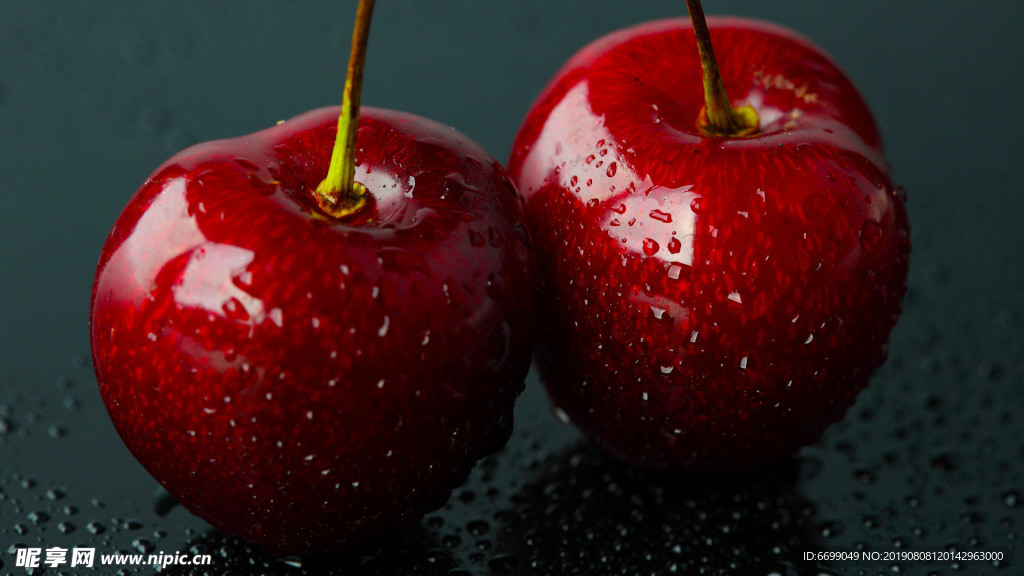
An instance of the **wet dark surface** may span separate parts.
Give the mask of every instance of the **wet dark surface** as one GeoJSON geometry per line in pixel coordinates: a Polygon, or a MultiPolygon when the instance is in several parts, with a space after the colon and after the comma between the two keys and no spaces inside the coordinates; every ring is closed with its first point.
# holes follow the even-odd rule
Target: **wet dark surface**
{"type": "MultiPolygon", "coordinates": [[[[194,142],[243,134],[339,99],[354,3],[86,4],[0,0],[0,445],[0,573],[26,573],[14,565],[16,547],[95,547],[98,554],[123,552],[211,553],[210,567],[163,570],[175,574],[844,574],[1021,574],[1024,530],[1024,316],[1021,248],[1024,244],[1024,174],[1018,168],[1024,124],[1012,108],[1024,88],[1024,38],[1017,32],[1024,10],[1019,3],[993,2],[967,8],[949,3],[706,2],[705,10],[769,18],[803,32],[834,55],[862,90],[882,126],[896,176],[908,189],[914,248],[905,313],[893,335],[890,359],[847,417],[816,444],[784,462],[738,475],[694,478],[651,476],[607,460],[553,416],[533,376],[517,407],[517,427],[507,449],[482,463],[446,507],[380,546],[341,557],[278,561],[216,532],[176,504],[129,455],[108,421],[89,364],[87,316],[89,290],[99,249],[117,213],[150,171],[172,153],[194,142]],[[805,551],[1003,551],[1003,562],[803,561],[805,551]]],[[[419,113],[452,124],[504,160],[520,119],[547,78],[579,47],[604,32],[647,19],[681,13],[683,2],[646,2],[640,9],[621,2],[414,3],[380,2],[371,39],[364,103],[419,113]]],[[[151,573],[152,569],[121,566],[128,573],[151,573]]],[[[66,565],[37,573],[72,572],[66,565]]]]}

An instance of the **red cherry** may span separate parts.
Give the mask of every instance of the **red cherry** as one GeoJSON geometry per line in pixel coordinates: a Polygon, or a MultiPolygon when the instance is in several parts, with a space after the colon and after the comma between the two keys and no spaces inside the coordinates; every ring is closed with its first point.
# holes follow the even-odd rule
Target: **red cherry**
{"type": "Polygon", "coordinates": [[[353,214],[338,218],[324,214],[313,192],[325,177],[338,125],[339,109],[325,107],[249,136],[197,145],[171,158],[146,181],[118,218],[102,252],[95,280],[91,313],[92,349],[101,393],[118,433],[145,468],[188,509],[229,534],[243,537],[278,555],[319,553],[362,543],[443,504],[477,459],[498,449],[509,439],[513,403],[528,368],[532,337],[532,270],[517,193],[500,165],[476,144],[450,128],[413,115],[376,109],[364,109],[359,125],[354,177],[367,190],[353,214]]]}
{"type": "Polygon", "coordinates": [[[362,540],[441,505],[477,459],[503,446],[510,432],[513,402],[528,367],[531,326],[529,256],[517,215],[521,213],[513,188],[500,166],[476,145],[451,129],[409,114],[364,108],[359,131],[358,177],[372,195],[371,205],[351,220],[338,222],[320,215],[308,194],[326,171],[339,109],[326,107],[249,136],[199,145],[177,155],[156,171],[124,209],[104,247],[95,280],[91,327],[95,366],[102,396],[117,430],[133,454],[188,509],[218,527],[278,553],[310,553],[362,540]]]}
{"type": "Polygon", "coordinates": [[[903,192],[892,181],[877,127],[865,102],[837,65],[810,42],[776,25],[725,17],[709,21],[727,93],[754,111],[727,110],[735,125],[716,126],[705,109],[701,62],[690,23],[681,19],[652,22],[613,33],[585,47],[564,66],[535,103],[516,138],[509,169],[527,202],[527,219],[543,276],[539,368],[552,400],[579,427],[619,458],[643,467],[706,470],[744,467],[779,457],[817,439],[824,428],[842,416],[885,357],[888,337],[901,311],[910,247],[903,192]]]}

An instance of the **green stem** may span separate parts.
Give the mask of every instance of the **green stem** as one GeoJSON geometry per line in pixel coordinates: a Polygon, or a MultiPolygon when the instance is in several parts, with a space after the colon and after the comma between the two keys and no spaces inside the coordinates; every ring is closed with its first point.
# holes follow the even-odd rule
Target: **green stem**
{"type": "Polygon", "coordinates": [[[714,53],[705,17],[699,0],[685,0],[694,29],[703,72],[703,83],[705,98],[705,106],[698,121],[699,127],[706,133],[723,136],[745,136],[757,131],[759,122],[756,112],[750,105],[735,109],[729,100],[714,53]]]}
{"type": "Polygon", "coordinates": [[[337,134],[326,178],[318,186],[314,195],[323,211],[334,218],[342,218],[358,212],[366,203],[368,191],[364,185],[355,181],[355,142],[358,128],[363,74],[368,36],[375,0],[360,0],[357,12],[337,134]]]}

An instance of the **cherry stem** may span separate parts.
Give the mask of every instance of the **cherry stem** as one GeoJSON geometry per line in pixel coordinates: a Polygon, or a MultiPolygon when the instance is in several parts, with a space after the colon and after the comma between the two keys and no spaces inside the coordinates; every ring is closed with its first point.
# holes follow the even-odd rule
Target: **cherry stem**
{"type": "Polygon", "coordinates": [[[317,187],[314,195],[321,209],[327,214],[336,218],[342,218],[358,212],[366,203],[368,192],[364,185],[355,181],[355,143],[359,120],[363,73],[370,25],[375,0],[360,0],[357,11],[343,97],[336,138],[326,178],[317,187]]]}
{"type": "Polygon", "coordinates": [[[698,125],[705,133],[723,136],[745,136],[757,131],[759,122],[756,112],[750,105],[734,109],[727,95],[722,77],[715,57],[707,24],[700,0],[685,0],[692,22],[703,72],[703,83],[705,99],[705,105],[698,120],[698,125]]]}

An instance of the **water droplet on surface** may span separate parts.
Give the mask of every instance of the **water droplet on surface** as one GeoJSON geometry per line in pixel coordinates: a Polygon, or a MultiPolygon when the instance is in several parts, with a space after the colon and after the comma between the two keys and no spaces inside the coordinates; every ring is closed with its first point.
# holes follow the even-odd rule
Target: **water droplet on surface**
{"type": "Polygon", "coordinates": [[[649,212],[649,216],[653,219],[660,222],[667,223],[672,223],[672,217],[669,213],[656,209],[649,212]]]}
{"type": "Polygon", "coordinates": [[[489,244],[493,247],[497,247],[501,245],[503,241],[503,234],[496,228],[491,225],[488,229],[488,236],[489,244]]]}
{"type": "Polygon", "coordinates": [[[643,251],[647,256],[652,256],[658,252],[660,247],[656,241],[650,238],[646,238],[643,242],[643,251]]]}
{"type": "Polygon", "coordinates": [[[831,202],[825,197],[819,194],[812,194],[803,201],[803,209],[805,217],[809,220],[814,221],[821,221],[825,220],[832,207],[831,202]]]}
{"type": "Polygon", "coordinates": [[[827,538],[838,536],[843,533],[844,529],[842,523],[829,521],[823,523],[818,527],[822,537],[827,538]]]}
{"type": "Polygon", "coordinates": [[[469,534],[473,536],[480,536],[487,533],[490,528],[489,524],[483,520],[474,520],[467,523],[466,528],[469,534]]]}
{"type": "Polygon", "coordinates": [[[959,467],[959,458],[955,455],[951,453],[944,453],[932,458],[930,462],[931,467],[936,470],[942,472],[955,472],[959,467]]]}
{"type": "Polygon", "coordinates": [[[155,549],[155,545],[153,543],[146,539],[139,538],[132,541],[131,546],[137,551],[144,554],[147,554],[151,552],[155,549]]]}
{"type": "Polygon", "coordinates": [[[480,233],[470,228],[468,230],[468,234],[471,245],[475,247],[483,247],[486,243],[484,236],[480,233]]]}
{"type": "Polygon", "coordinates": [[[868,470],[859,470],[854,473],[856,479],[863,484],[874,484],[876,481],[876,477],[874,473],[868,470]]]}
{"type": "Polygon", "coordinates": [[[490,298],[494,300],[500,300],[505,292],[506,284],[504,277],[492,273],[488,277],[485,291],[490,298]]]}
{"type": "Polygon", "coordinates": [[[505,554],[498,554],[488,561],[488,566],[490,570],[497,573],[508,572],[515,570],[518,565],[517,559],[513,556],[505,554]]]}
{"type": "Polygon", "coordinates": [[[859,233],[859,242],[863,249],[870,254],[876,253],[880,247],[883,236],[883,230],[879,223],[873,219],[868,219],[862,223],[859,233]]]}
{"type": "Polygon", "coordinates": [[[48,521],[50,517],[47,513],[40,511],[35,511],[28,514],[27,517],[34,525],[40,525],[48,521]]]}

